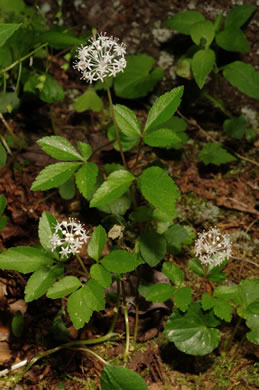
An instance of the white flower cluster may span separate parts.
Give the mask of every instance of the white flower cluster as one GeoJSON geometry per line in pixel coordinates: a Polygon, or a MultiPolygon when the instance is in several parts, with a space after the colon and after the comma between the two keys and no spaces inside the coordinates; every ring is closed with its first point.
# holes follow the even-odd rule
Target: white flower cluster
{"type": "Polygon", "coordinates": [[[56,248],[60,247],[59,253],[62,257],[66,257],[70,254],[75,254],[80,252],[80,248],[88,241],[89,237],[86,232],[82,224],[70,217],[68,221],[63,221],[56,224],[55,231],[50,240],[51,245],[51,249],[53,252],[56,248]]]}
{"type": "Polygon", "coordinates": [[[210,265],[216,266],[222,263],[225,259],[230,257],[231,253],[231,241],[228,235],[222,233],[216,228],[212,228],[208,231],[199,234],[198,238],[195,242],[195,255],[200,259],[201,263],[208,264],[212,264],[210,265]]]}
{"type": "Polygon", "coordinates": [[[91,83],[94,81],[100,80],[103,82],[104,77],[115,76],[119,72],[123,71],[126,66],[125,53],[126,55],[126,47],[124,43],[118,44],[118,38],[108,37],[107,38],[106,33],[101,33],[97,36],[95,36],[89,40],[90,44],[86,46],[82,47],[78,50],[78,62],[74,63],[74,68],[82,73],[82,78],[91,83]]]}

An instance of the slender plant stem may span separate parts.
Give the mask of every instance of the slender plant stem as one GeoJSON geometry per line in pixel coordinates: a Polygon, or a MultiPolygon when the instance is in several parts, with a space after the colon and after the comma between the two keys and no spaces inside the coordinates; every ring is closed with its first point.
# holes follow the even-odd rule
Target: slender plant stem
{"type": "Polygon", "coordinates": [[[113,333],[114,331],[115,326],[118,318],[120,303],[120,280],[118,279],[116,279],[117,287],[117,299],[115,309],[115,313],[113,317],[112,323],[108,332],[108,334],[113,333]]]}
{"type": "Polygon", "coordinates": [[[226,344],[224,349],[226,353],[227,352],[228,352],[230,348],[230,346],[239,328],[242,321],[242,319],[243,318],[239,317],[234,329],[234,330],[231,334],[231,335],[228,340],[226,344]]]}
{"type": "Polygon", "coordinates": [[[77,253],[76,256],[76,257],[78,260],[87,278],[89,279],[90,277],[89,273],[84,264],[81,258],[77,253]]]}
{"type": "Polygon", "coordinates": [[[105,365],[108,365],[109,363],[96,353],[93,351],[87,348],[70,348],[73,350],[79,351],[78,350],[91,354],[99,360],[105,365]]]}
{"type": "Polygon", "coordinates": [[[0,138],[5,148],[10,155],[12,155],[12,153],[9,147],[9,146],[6,141],[4,137],[0,134],[0,138]]]}
{"type": "Polygon", "coordinates": [[[4,73],[10,70],[20,63],[22,62],[34,54],[41,49],[47,46],[48,44],[49,43],[45,43],[43,44],[29,53],[25,55],[25,56],[18,59],[10,65],[9,66],[5,68],[0,70],[0,73],[4,73]]]}
{"type": "Polygon", "coordinates": [[[136,269],[137,278],[137,282],[135,300],[135,322],[134,329],[133,342],[136,346],[138,333],[139,319],[139,292],[138,290],[140,282],[140,270],[138,269],[136,269]]]}
{"type": "Polygon", "coordinates": [[[54,115],[54,104],[50,104],[50,117],[53,131],[55,135],[58,135],[58,133],[55,120],[54,115]]]}
{"type": "Polygon", "coordinates": [[[21,77],[22,67],[22,62],[20,62],[19,65],[18,71],[18,75],[16,84],[16,88],[15,90],[17,96],[19,92],[19,86],[21,77]]]}
{"type": "Polygon", "coordinates": [[[124,167],[127,171],[128,169],[128,168],[124,153],[122,147],[119,133],[114,111],[111,94],[107,78],[105,78],[105,82],[108,98],[111,111],[112,120],[115,128],[116,136],[120,151],[120,153],[124,167]]]}
{"type": "Polygon", "coordinates": [[[123,280],[122,282],[122,286],[123,300],[123,309],[125,324],[125,328],[126,338],[124,352],[123,357],[124,363],[127,363],[128,359],[129,348],[130,342],[130,335],[129,322],[127,306],[126,298],[126,294],[123,280]]]}

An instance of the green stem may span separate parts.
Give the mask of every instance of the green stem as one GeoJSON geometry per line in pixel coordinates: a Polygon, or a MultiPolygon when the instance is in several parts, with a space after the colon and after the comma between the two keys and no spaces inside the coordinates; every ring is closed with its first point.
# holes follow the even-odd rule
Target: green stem
{"type": "Polygon", "coordinates": [[[111,94],[107,78],[105,78],[105,82],[108,98],[111,111],[112,120],[115,128],[116,136],[120,151],[120,153],[124,167],[127,171],[128,169],[128,168],[124,153],[122,147],[119,133],[114,111],[111,94]]]}
{"type": "Polygon", "coordinates": [[[22,67],[22,62],[20,62],[19,65],[18,71],[18,75],[16,85],[16,89],[15,91],[17,96],[19,91],[19,86],[21,77],[22,67]]]}
{"type": "Polygon", "coordinates": [[[6,141],[4,137],[0,134],[0,138],[5,148],[10,155],[12,155],[12,153],[9,147],[9,146],[6,141]]]}
{"type": "Polygon", "coordinates": [[[120,303],[120,280],[118,279],[116,279],[117,287],[117,298],[116,305],[114,311],[115,309],[115,314],[114,314],[111,326],[108,332],[108,334],[113,333],[114,331],[115,326],[118,318],[120,303]]]}
{"type": "Polygon", "coordinates": [[[222,103],[217,99],[216,99],[205,91],[204,92],[203,90],[202,95],[205,97],[209,100],[218,108],[227,116],[230,117],[232,117],[231,113],[229,113],[227,109],[224,107],[223,103],[222,103]]]}
{"type": "Polygon", "coordinates": [[[138,290],[140,282],[140,270],[138,269],[136,269],[137,279],[136,293],[135,300],[135,321],[134,330],[133,341],[136,346],[138,333],[139,319],[139,292],[138,290]]]}
{"type": "Polygon", "coordinates": [[[78,260],[87,278],[89,279],[90,277],[89,273],[84,264],[81,258],[77,253],[76,256],[76,257],[78,260]]]}
{"type": "Polygon", "coordinates": [[[50,104],[50,116],[52,128],[55,135],[58,135],[57,129],[54,116],[54,104],[50,104]]]}
{"type": "Polygon", "coordinates": [[[243,318],[239,317],[234,329],[234,330],[231,334],[231,335],[228,340],[226,344],[224,349],[226,353],[227,352],[228,352],[230,348],[230,346],[239,328],[242,321],[242,319],[243,318]]]}
{"type": "Polygon", "coordinates": [[[109,363],[96,353],[93,351],[87,348],[70,348],[73,350],[79,351],[78,350],[91,354],[102,362],[104,365],[108,365],[109,363]]]}
{"type": "Polygon", "coordinates": [[[128,359],[129,348],[130,342],[130,335],[129,322],[127,306],[126,298],[126,294],[123,280],[122,282],[123,301],[123,310],[125,322],[125,328],[126,338],[124,352],[123,357],[124,363],[127,363],[128,359]]]}
{"type": "Polygon", "coordinates": [[[41,49],[47,46],[48,44],[49,43],[45,43],[43,44],[29,53],[25,55],[25,56],[18,59],[13,63],[7,67],[3,69],[0,70],[0,73],[4,73],[10,70],[20,63],[22,62],[34,54],[41,49]]]}
{"type": "MultiPolygon", "coordinates": [[[[2,121],[4,125],[8,131],[11,135],[15,144],[18,148],[19,150],[19,143],[17,141],[16,137],[13,132],[12,128],[10,127],[8,123],[5,119],[2,113],[0,113],[0,118],[2,121]]],[[[12,154],[10,149],[8,148],[7,150],[12,154]]],[[[4,143],[5,145],[6,148],[6,143],[4,143]]]]}

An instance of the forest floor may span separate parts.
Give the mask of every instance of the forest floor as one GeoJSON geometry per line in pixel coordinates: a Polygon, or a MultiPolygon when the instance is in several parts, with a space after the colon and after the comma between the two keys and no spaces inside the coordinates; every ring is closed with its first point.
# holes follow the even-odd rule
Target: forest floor
{"type": "MultiPolygon", "coordinates": [[[[229,281],[239,283],[243,278],[258,277],[258,246],[259,240],[258,219],[259,215],[258,206],[259,191],[257,154],[259,143],[258,136],[252,143],[227,139],[221,130],[225,115],[205,99],[188,96],[180,108],[180,113],[187,120],[189,140],[182,151],[157,150],[157,158],[163,161],[181,191],[181,198],[178,203],[182,221],[196,229],[207,229],[214,225],[231,236],[233,243],[233,254],[225,270],[229,281]],[[220,141],[237,158],[235,162],[217,167],[201,165],[198,154],[204,143],[212,140],[220,141]]],[[[60,220],[71,215],[82,217],[90,227],[97,226],[102,218],[92,211],[76,197],[73,201],[61,200],[57,190],[43,192],[29,190],[39,171],[52,161],[34,142],[42,136],[55,134],[61,135],[72,141],[75,134],[77,140],[89,142],[94,150],[103,143],[104,137],[99,135],[98,123],[106,124],[102,113],[85,112],[80,114],[70,109],[75,95],[85,92],[86,84],[71,69],[71,74],[61,69],[64,60],[62,56],[53,54],[50,65],[50,71],[67,92],[65,101],[54,103],[51,113],[48,105],[38,101],[29,105],[25,102],[15,113],[5,116],[15,135],[24,139],[24,146],[16,150],[9,158],[5,167],[0,169],[0,194],[4,195],[7,201],[6,215],[9,223],[0,234],[0,249],[5,250],[13,246],[38,244],[38,222],[43,211],[48,210],[60,220]]],[[[126,103],[136,111],[138,117],[146,117],[150,102],[163,93],[182,83],[172,70],[185,42],[179,41],[177,35],[169,34],[163,23],[169,16],[186,9],[196,9],[212,20],[220,12],[228,11],[237,2],[220,0],[201,1],[156,0],[123,1],[98,0],[94,1],[63,1],[63,20],[66,25],[80,31],[94,27],[99,31],[104,31],[126,43],[128,54],[144,53],[153,56],[165,72],[163,79],[150,96],[126,103]]],[[[235,338],[228,357],[220,355],[216,350],[208,356],[196,357],[182,353],[166,340],[163,330],[168,311],[159,305],[155,309],[141,313],[138,346],[131,352],[128,367],[140,374],[147,382],[149,390],[222,390],[242,390],[256,389],[258,385],[258,348],[247,340],[240,345],[244,329],[235,338]]],[[[19,360],[30,359],[57,343],[50,330],[53,319],[60,308],[60,301],[43,298],[27,305],[24,301],[24,288],[27,281],[19,273],[10,271],[0,271],[0,369],[8,367],[19,360]],[[26,331],[21,338],[16,338],[10,334],[10,319],[17,309],[25,314],[26,331]]],[[[64,351],[41,360],[30,369],[16,386],[14,390],[67,389],[97,389],[103,365],[96,359],[80,352],[64,351]]],[[[81,331],[76,331],[70,323],[68,328],[70,340],[89,338],[106,334],[111,315],[108,306],[105,311],[100,313],[81,331]]],[[[222,79],[222,94],[229,111],[234,115],[240,115],[242,106],[257,111],[256,101],[240,93],[222,79]]],[[[259,11],[252,19],[258,22],[248,24],[245,29],[251,48],[250,52],[239,56],[242,60],[258,67],[259,60],[258,43],[258,25],[259,11]]],[[[201,284],[186,267],[191,254],[187,247],[173,258],[176,264],[183,269],[197,296],[201,295],[201,284]]],[[[123,341],[94,346],[93,350],[108,360],[119,363],[123,347],[123,341]]],[[[46,10],[46,16],[51,24],[58,10],[58,2],[50,0],[37,2],[46,10]]],[[[109,147],[95,156],[100,165],[120,158],[109,147]]],[[[222,334],[230,334],[233,330],[236,318],[230,323],[225,323],[220,329],[222,334]]],[[[124,319],[120,314],[115,331],[119,333],[124,333],[124,319]]],[[[10,388],[12,384],[0,379],[0,390],[10,388]]],[[[142,150],[144,160],[148,161],[150,154],[149,147],[142,150]]],[[[208,82],[207,89],[217,94],[215,84],[208,82]]],[[[130,316],[130,330],[134,328],[135,317],[133,312],[130,316]]],[[[127,156],[128,161],[134,160],[134,153],[127,156]]],[[[255,0],[245,3],[256,4],[255,0]]]]}

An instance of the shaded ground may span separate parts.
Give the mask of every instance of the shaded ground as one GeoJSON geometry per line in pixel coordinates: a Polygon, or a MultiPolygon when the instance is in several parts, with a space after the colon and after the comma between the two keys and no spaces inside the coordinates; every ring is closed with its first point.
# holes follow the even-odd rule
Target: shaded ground
{"type": "MultiPolygon", "coordinates": [[[[229,280],[236,283],[245,278],[258,275],[258,208],[259,186],[256,159],[257,139],[253,144],[226,142],[227,148],[238,157],[237,162],[219,168],[202,166],[199,161],[198,152],[204,143],[213,140],[225,141],[221,129],[224,115],[203,98],[193,101],[186,99],[180,111],[188,121],[188,135],[191,141],[185,145],[183,152],[168,152],[157,150],[157,155],[167,166],[183,195],[178,205],[182,221],[198,230],[216,224],[223,231],[231,234],[234,244],[234,252],[226,270],[229,280]]],[[[71,215],[78,216],[92,227],[99,223],[100,216],[90,212],[85,204],[80,203],[79,197],[72,201],[61,200],[57,190],[43,193],[30,191],[30,186],[41,169],[52,160],[34,144],[41,136],[53,134],[53,120],[57,131],[72,141],[76,132],[76,139],[89,142],[94,149],[104,142],[98,134],[98,122],[105,122],[101,114],[76,114],[68,108],[73,99],[69,93],[64,102],[54,104],[52,122],[48,105],[36,103],[34,107],[24,105],[21,110],[7,119],[15,134],[26,139],[26,146],[14,154],[8,161],[6,167],[0,170],[0,194],[4,194],[7,200],[8,225],[0,234],[0,247],[4,249],[20,245],[33,245],[38,243],[37,227],[39,218],[44,210],[48,210],[59,219],[71,215]]],[[[175,34],[167,35],[162,22],[180,10],[194,8],[213,20],[219,11],[228,11],[232,6],[232,1],[172,1],[168,0],[152,1],[145,0],[105,1],[98,0],[94,2],[66,1],[63,6],[63,22],[80,32],[87,31],[92,27],[118,37],[126,43],[129,54],[144,53],[151,55],[162,65],[161,51],[171,55],[172,62],[165,66],[165,77],[151,96],[133,103],[138,117],[147,117],[147,106],[155,97],[179,84],[183,81],[172,77],[171,65],[182,52],[183,43],[175,34]]],[[[256,389],[256,369],[255,362],[259,352],[252,343],[245,341],[238,350],[238,344],[246,329],[237,334],[231,353],[235,353],[235,359],[224,359],[216,352],[204,357],[191,357],[180,352],[161,334],[168,310],[164,307],[159,307],[142,313],[140,321],[139,345],[132,353],[128,367],[143,375],[151,390],[226,389],[256,389]]],[[[60,307],[60,303],[43,298],[38,301],[26,305],[23,300],[26,280],[15,272],[0,271],[0,335],[3,341],[9,338],[9,344],[2,342],[0,353],[2,368],[9,367],[17,359],[30,359],[40,352],[60,343],[51,329],[52,321],[60,307]],[[19,340],[11,336],[9,327],[12,311],[17,311],[17,302],[25,313],[26,334],[19,340]]],[[[83,353],[64,351],[39,362],[29,371],[16,389],[95,389],[103,366],[98,360],[83,353]]],[[[79,333],[68,323],[69,339],[89,338],[104,334],[108,330],[112,314],[108,306],[104,313],[100,313],[79,333]]],[[[64,61],[61,55],[51,57],[51,71],[66,90],[84,91],[86,87],[72,69],[67,72],[60,69],[64,61]]],[[[222,80],[223,94],[229,109],[234,114],[240,114],[241,107],[246,106],[256,109],[256,101],[236,92],[226,81],[222,80]]],[[[258,67],[258,10],[251,23],[244,28],[252,48],[249,53],[241,56],[242,60],[258,67]]],[[[174,260],[184,271],[197,299],[203,294],[202,286],[186,268],[190,255],[190,249],[186,247],[174,260]]],[[[123,342],[114,342],[92,348],[107,359],[117,363],[123,350],[123,342]]],[[[50,4],[47,19],[52,23],[58,10],[58,3],[50,0],[39,4],[50,4]]],[[[115,157],[108,149],[96,156],[96,161],[101,164],[115,157]]],[[[222,325],[221,332],[224,337],[232,333],[236,318],[233,323],[222,325]]],[[[151,152],[146,146],[142,152],[143,165],[148,164],[151,152]]],[[[115,330],[121,334],[124,330],[124,319],[120,316],[115,330]]],[[[134,328],[134,312],[130,316],[130,327],[134,328]]],[[[9,384],[0,381],[0,389],[8,388],[9,384]]],[[[208,88],[216,92],[213,83],[209,83],[208,88]]],[[[128,154],[129,165],[134,155],[128,154]]],[[[245,4],[255,4],[254,0],[245,4]]]]}

